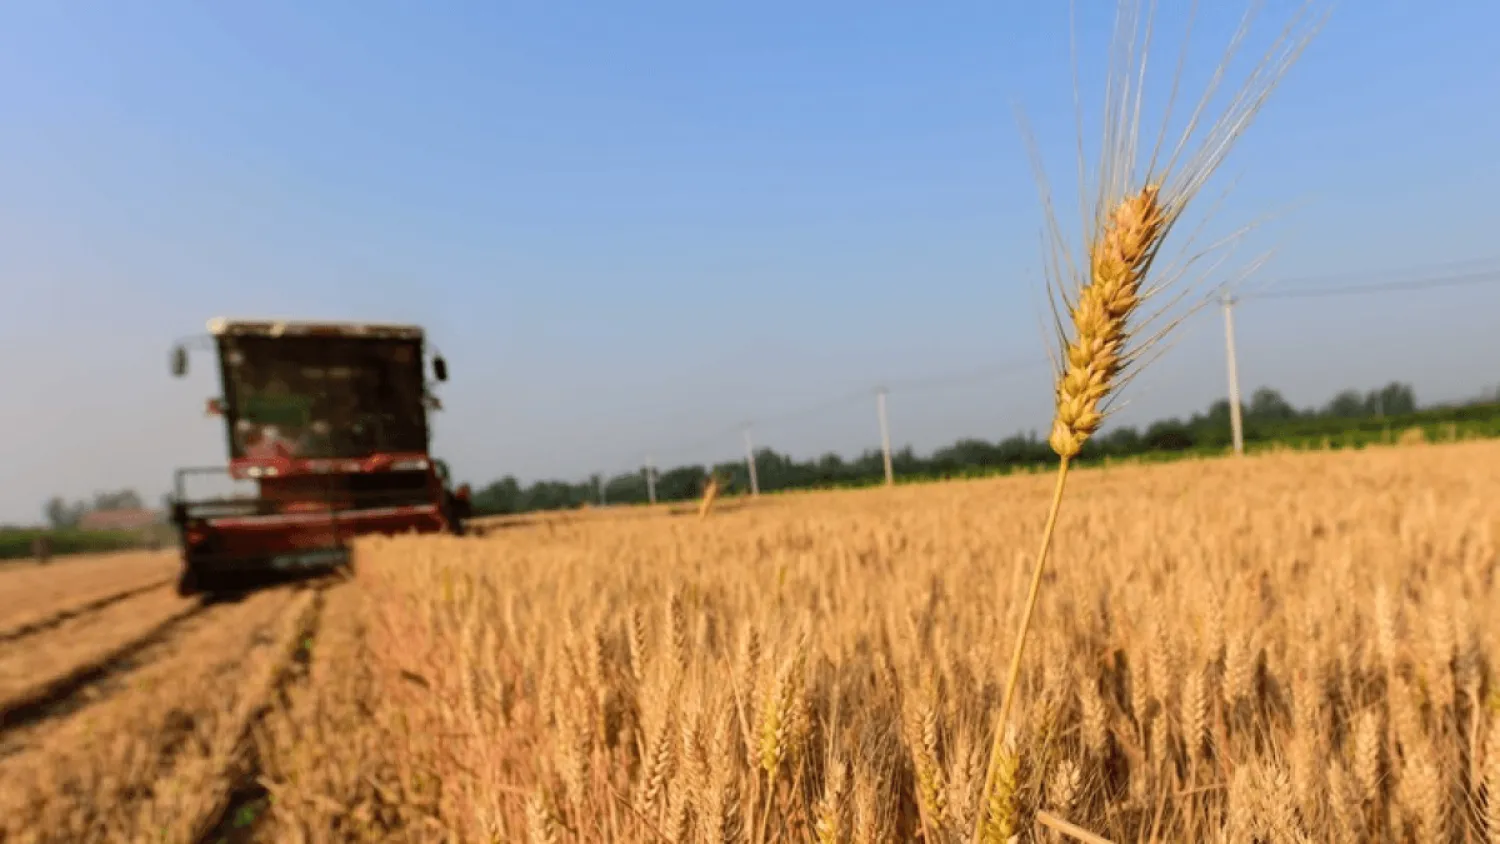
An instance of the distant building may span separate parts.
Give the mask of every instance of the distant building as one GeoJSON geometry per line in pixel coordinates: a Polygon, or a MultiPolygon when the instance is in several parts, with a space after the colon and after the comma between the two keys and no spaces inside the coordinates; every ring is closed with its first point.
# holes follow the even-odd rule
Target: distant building
{"type": "Polygon", "coordinates": [[[160,511],[148,509],[122,509],[118,510],[92,511],[84,515],[78,522],[78,528],[84,530],[113,531],[143,531],[165,523],[164,514],[160,511]]]}
{"type": "Polygon", "coordinates": [[[139,547],[157,549],[170,545],[175,541],[174,531],[164,511],[139,508],[92,511],[83,516],[76,525],[78,529],[86,531],[107,531],[133,535],[139,547]]]}

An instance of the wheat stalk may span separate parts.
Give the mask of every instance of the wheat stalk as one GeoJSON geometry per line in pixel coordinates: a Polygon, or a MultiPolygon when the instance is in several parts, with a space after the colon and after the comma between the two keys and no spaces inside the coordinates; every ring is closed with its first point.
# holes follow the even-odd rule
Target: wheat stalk
{"type": "Polygon", "coordinates": [[[717,473],[710,473],[708,478],[700,505],[698,515],[699,520],[703,520],[707,516],[718,496],[721,487],[717,473]]]}
{"type": "Polygon", "coordinates": [[[1485,747],[1482,781],[1485,794],[1483,816],[1488,835],[1487,840],[1490,844],[1500,844],[1500,716],[1490,718],[1489,733],[1485,747]]]}
{"type": "Polygon", "coordinates": [[[528,840],[533,844],[554,844],[558,839],[557,823],[543,797],[539,792],[529,796],[525,805],[528,830],[528,840]]]}
{"type": "MultiPolygon", "coordinates": [[[[1086,225],[1087,261],[1068,261],[1043,178],[1038,179],[1053,241],[1048,273],[1061,360],[1054,358],[1055,415],[1048,442],[1059,458],[1054,488],[1014,647],[985,781],[985,796],[992,797],[1025,646],[1071,464],[1106,418],[1109,403],[1128,379],[1127,369],[1177,325],[1174,321],[1154,335],[1141,336],[1135,324],[1142,304],[1166,288],[1172,278],[1152,289],[1145,286],[1161,247],[1190,202],[1212,174],[1313,34],[1293,39],[1289,25],[1209,130],[1197,151],[1176,166],[1253,15],[1247,16],[1164,167],[1156,167],[1164,130],[1145,168],[1138,173],[1137,143],[1154,0],[1148,9],[1145,43],[1137,46],[1138,0],[1120,0],[1105,105],[1105,133],[1091,223],[1086,225]],[[1066,327],[1058,311],[1059,303],[1070,319],[1066,327]]],[[[983,822],[977,824],[973,835],[977,841],[983,832],[983,822]]],[[[1080,176],[1083,168],[1080,136],[1080,176]]]]}

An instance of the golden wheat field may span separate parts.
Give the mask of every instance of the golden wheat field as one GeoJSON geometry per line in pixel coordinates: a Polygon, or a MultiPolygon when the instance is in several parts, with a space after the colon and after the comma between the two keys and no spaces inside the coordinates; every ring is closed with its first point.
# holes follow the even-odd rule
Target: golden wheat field
{"type": "Polygon", "coordinates": [[[96,559],[0,572],[0,841],[613,841],[860,842],[968,840],[982,812],[1018,841],[1064,841],[1059,820],[1107,841],[1500,841],[1500,669],[1499,443],[1466,443],[1079,470],[1061,516],[995,788],[984,792],[990,735],[1051,482],[1047,476],[772,498],[712,516],[543,521],[473,538],[376,538],[361,543],[354,577],[272,587],[235,601],[204,605],[170,596],[171,557],[117,557],[118,577],[96,559]]]}

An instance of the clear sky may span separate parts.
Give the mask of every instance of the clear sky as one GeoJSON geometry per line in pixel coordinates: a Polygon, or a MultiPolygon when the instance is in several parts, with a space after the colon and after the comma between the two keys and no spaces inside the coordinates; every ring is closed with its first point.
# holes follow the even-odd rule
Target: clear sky
{"type": "MultiPolygon", "coordinates": [[[[872,397],[789,420],[776,418],[866,387],[1038,360],[1035,372],[889,398],[894,440],[925,450],[966,435],[994,438],[1047,425],[1048,395],[1040,331],[1040,207],[1013,103],[1022,106],[1053,176],[1075,166],[1066,3],[418,3],[339,0],[209,4],[167,0],[153,3],[5,3],[0,9],[0,439],[0,521],[37,521],[44,498],[132,486],[155,501],[178,466],[223,463],[222,423],[201,413],[216,388],[206,355],[184,382],[168,376],[167,349],[216,314],[420,321],[451,364],[434,446],[463,479],[569,477],[631,468],[649,451],[661,464],[734,456],[739,422],[763,418],[756,439],[801,456],[828,449],[853,452],[877,442],[872,397]]],[[[1500,257],[1500,100],[1499,7],[1495,3],[1346,0],[1224,167],[1239,187],[1218,213],[1228,226],[1279,213],[1252,245],[1278,250],[1261,277],[1356,282],[1409,269],[1500,257]]],[[[1299,405],[1397,378],[1415,383],[1420,401],[1465,396],[1497,383],[1499,285],[1355,298],[1247,302],[1237,313],[1243,385],[1273,384],[1299,405]]],[[[1221,323],[1212,311],[1191,321],[1168,356],[1133,386],[1124,422],[1193,411],[1224,393],[1221,323]]],[[[1208,1],[1190,54],[1188,84],[1200,83],[1243,6],[1208,1]]],[[[1083,2],[1082,48],[1097,55],[1107,43],[1110,4],[1083,2]]],[[[1163,0],[1160,66],[1174,62],[1186,3],[1163,0]]],[[[1282,21],[1290,3],[1272,0],[1266,25],[1282,21]]],[[[1097,89],[1098,60],[1082,68],[1097,89]]]]}

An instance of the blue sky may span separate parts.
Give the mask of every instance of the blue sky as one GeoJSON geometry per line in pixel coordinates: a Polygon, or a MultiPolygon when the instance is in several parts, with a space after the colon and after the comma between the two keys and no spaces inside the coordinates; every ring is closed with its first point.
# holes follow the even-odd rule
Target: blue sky
{"type": "MultiPolygon", "coordinates": [[[[1065,3],[821,4],[276,2],[210,5],[169,0],[151,4],[6,3],[0,14],[0,350],[6,358],[0,521],[34,521],[44,498],[131,485],[155,499],[177,465],[223,462],[222,427],[200,411],[216,389],[203,356],[186,382],[168,377],[167,348],[217,314],[420,321],[451,363],[434,447],[467,479],[571,477],[630,468],[651,452],[660,464],[734,456],[739,421],[761,419],[757,440],[800,455],[865,448],[877,440],[872,398],[777,424],[776,417],[869,386],[1037,359],[1036,372],[890,398],[893,438],[925,450],[968,434],[993,438],[1047,425],[1048,393],[1039,328],[1041,211],[1013,104],[1019,104],[1059,185],[1075,164],[1065,3]]],[[[1218,213],[1225,227],[1279,212],[1246,246],[1277,251],[1261,276],[1358,281],[1455,261],[1497,258],[1500,59],[1492,48],[1500,11],[1493,3],[1344,2],[1224,167],[1239,185],[1218,213]]],[[[1397,377],[1414,383],[1422,400],[1463,396],[1495,384],[1497,285],[1362,298],[1245,303],[1237,319],[1244,386],[1275,385],[1300,405],[1397,377]]],[[[1170,353],[1133,385],[1123,422],[1193,411],[1224,393],[1224,361],[1217,313],[1191,321],[1170,353]]],[[[1242,7],[1208,2],[1189,54],[1188,90],[1203,80],[1242,7]]],[[[1160,70],[1175,60],[1186,2],[1162,0],[1160,70]]],[[[1109,4],[1086,4],[1079,42],[1095,54],[1107,45],[1109,4]]],[[[1101,65],[1085,62],[1085,95],[1096,105],[1101,65]]],[[[1255,47],[1291,6],[1274,0],[1255,47]]]]}

